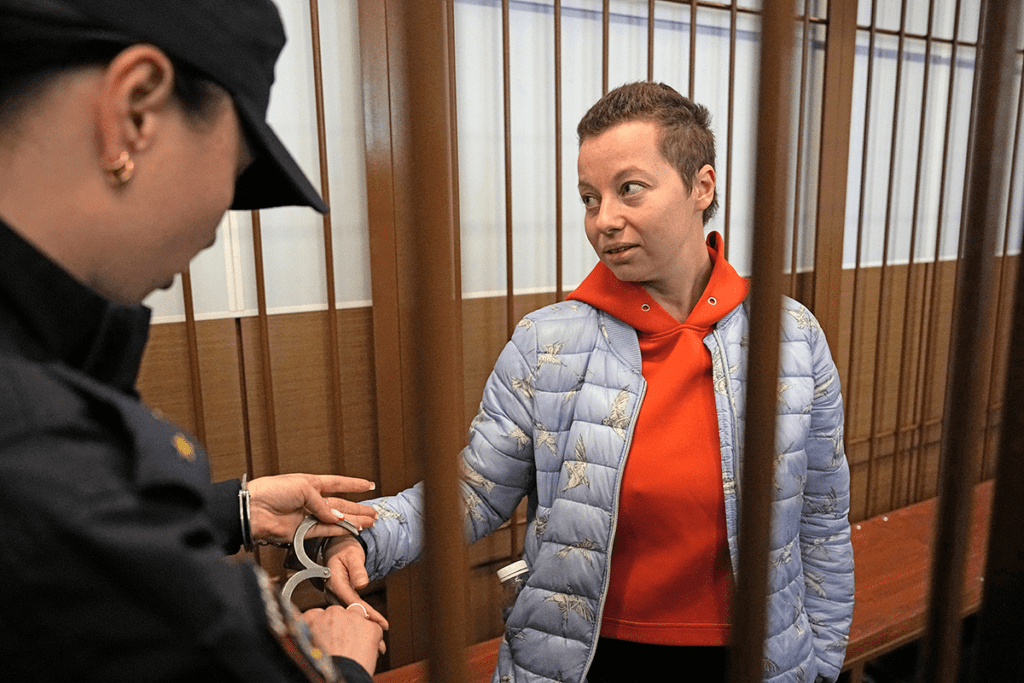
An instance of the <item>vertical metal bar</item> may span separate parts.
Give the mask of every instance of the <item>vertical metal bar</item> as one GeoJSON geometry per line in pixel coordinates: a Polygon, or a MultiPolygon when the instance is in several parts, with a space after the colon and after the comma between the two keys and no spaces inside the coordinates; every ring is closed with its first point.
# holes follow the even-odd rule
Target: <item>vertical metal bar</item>
{"type": "Polygon", "coordinates": [[[196,323],[194,309],[192,288],[189,268],[187,268],[181,273],[186,321],[186,334],[189,359],[190,376],[193,401],[193,414],[196,430],[195,435],[202,444],[206,445],[206,432],[203,399],[203,394],[199,358],[196,323]]]}
{"type": "MultiPolygon", "coordinates": [[[[954,13],[953,39],[951,48],[950,71],[947,93],[946,111],[940,181],[935,245],[930,292],[921,294],[928,297],[927,308],[922,304],[922,341],[919,347],[923,349],[919,373],[922,377],[920,397],[920,414],[914,418],[919,431],[917,437],[919,442],[924,443],[929,394],[935,372],[932,357],[935,335],[931,332],[938,327],[936,308],[939,291],[940,262],[944,224],[944,201],[946,197],[946,187],[948,162],[951,145],[951,128],[961,9],[961,0],[956,0],[954,13]]],[[[923,494],[925,459],[922,455],[918,460],[915,476],[915,498],[921,498],[923,494]]]]}
{"type": "Polygon", "coordinates": [[[448,13],[445,0],[398,2],[388,8],[402,14],[403,39],[406,46],[403,68],[407,85],[405,106],[417,115],[408,117],[406,139],[408,165],[398,172],[416,200],[408,206],[415,229],[402,236],[408,250],[403,263],[417,292],[407,303],[413,308],[416,342],[412,347],[410,387],[417,411],[413,446],[421,453],[427,453],[424,515],[428,520],[425,554],[427,563],[429,622],[439,627],[431,630],[429,646],[429,678],[435,683],[459,683],[467,680],[465,652],[467,624],[464,596],[467,590],[467,551],[462,533],[451,533],[463,527],[464,507],[459,487],[457,458],[464,428],[461,411],[450,411],[448,401],[463,399],[461,292],[456,290],[460,258],[454,248],[458,226],[454,224],[452,146],[450,112],[451,90],[448,56],[448,13]]]}
{"type": "Polygon", "coordinates": [[[280,474],[279,450],[277,440],[276,417],[273,383],[273,373],[269,337],[269,327],[266,302],[265,281],[263,258],[260,213],[258,209],[251,212],[252,219],[258,312],[258,325],[260,337],[261,358],[261,367],[265,397],[264,403],[265,409],[264,414],[267,431],[269,463],[269,474],[280,474]]]}
{"type": "MultiPolygon", "coordinates": [[[[458,116],[456,50],[456,33],[454,9],[454,0],[445,0],[448,30],[447,39],[450,95],[449,104],[452,177],[451,178],[453,234],[453,253],[457,255],[461,264],[461,226],[458,143],[458,116]]],[[[454,268],[453,276],[455,282],[454,289],[462,295],[461,268],[454,268]]],[[[461,423],[465,424],[464,403],[459,402],[454,409],[460,416],[461,423]]]]}
{"type": "Polygon", "coordinates": [[[507,336],[511,337],[516,323],[514,305],[514,263],[513,240],[512,187],[512,152],[510,74],[509,0],[502,0],[503,108],[504,130],[505,210],[506,274],[506,318],[507,336]]]}
{"type": "MultiPolygon", "coordinates": [[[[246,376],[245,349],[240,318],[236,317],[234,321],[235,343],[237,351],[237,357],[239,378],[240,406],[242,418],[242,430],[245,459],[245,474],[252,479],[255,473],[254,467],[250,429],[251,424],[248,398],[248,390],[246,376]]],[[[259,546],[254,553],[259,563],[259,546]]]]}
{"type": "Polygon", "coordinates": [[[607,94],[609,87],[609,49],[610,27],[610,0],[603,0],[602,21],[602,95],[607,94]]]}
{"type": "Polygon", "coordinates": [[[562,151],[562,107],[561,78],[561,21],[562,15],[561,0],[554,0],[554,81],[555,135],[555,222],[556,234],[555,239],[556,247],[555,251],[556,265],[556,300],[561,302],[564,298],[563,279],[563,230],[562,151]]]}
{"type": "MultiPolygon", "coordinates": [[[[832,0],[829,4],[824,68],[822,109],[814,257],[813,310],[827,338],[832,340],[833,355],[838,356],[840,333],[841,306],[837,305],[843,296],[843,259],[850,149],[850,124],[852,116],[857,34],[857,3],[832,0]]],[[[852,395],[847,384],[847,397],[852,395]]],[[[847,374],[842,381],[850,382],[847,374]]]]}
{"type": "MultiPolygon", "coordinates": [[[[925,42],[924,66],[921,101],[921,111],[919,119],[915,183],[912,213],[908,268],[907,290],[904,299],[906,303],[901,340],[901,351],[904,357],[913,350],[910,344],[910,333],[913,317],[910,313],[909,306],[914,289],[916,256],[921,187],[923,172],[924,133],[927,119],[928,90],[930,82],[930,74],[935,0],[929,0],[929,6],[925,42]]],[[[911,372],[910,364],[902,361],[897,392],[897,416],[909,415],[909,425],[912,437],[915,426],[914,412],[906,409],[906,392],[917,388],[917,380],[912,388],[908,388],[909,381],[908,377],[911,372]]],[[[919,456],[912,444],[906,450],[909,455],[906,482],[905,503],[909,504],[910,498],[911,473],[914,468],[915,458],[919,456]]],[[[896,458],[903,450],[903,431],[897,421],[894,450],[896,458]]],[[[890,502],[891,508],[895,499],[896,477],[894,476],[891,483],[890,502]]],[[[913,396],[910,400],[914,406],[917,397],[913,396]]]]}
{"type": "MultiPolygon", "coordinates": [[[[872,399],[870,423],[869,454],[869,462],[873,462],[876,456],[878,440],[883,436],[878,431],[877,421],[885,393],[883,377],[888,354],[888,318],[889,314],[888,287],[889,265],[888,261],[892,222],[892,211],[895,186],[894,181],[899,120],[905,36],[907,0],[902,0],[897,55],[891,138],[890,142],[886,208],[883,235],[883,241],[878,302],[881,304],[877,307],[875,350],[872,399]]],[[[892,481],[897,477],[897,453],[893,453],[891,458],[892,466],[892,481]]],[[[891,498],[887,510],[892,508],[891,498]]],[[[897,434],[899,425],[897,419],[897,434]]]]}
{"type": "Polygon", "coordinates": [[[724,208],[723,238],[725,245],[724,257],[728,259],[729,252],[732,198],[732,181],[734,173],[733,158],[733,132],[735,100],[736,50],[738,10],[737,0],[732,0],[730,8],[729,74],[728,81],[727,129],[726,142],[726,168],[724,208]]]}
{"type": "MultiPolygon", "coordinates": [[[[963,240],[955,294],[951,361],[948,375],[941,455],[942,467],[933,550],[929,607],[918,667],[922,681],[951,683],[957,679],[960,649],[962,590],[967,555],[966,540],[971,514],[969,467],[980,437],[985,398],[977,379],[983,369],[981,354],[976,352],[987,333],[991,303],[994,250],[998,216],[1005,201],[1004,187],[1012,106],[1011,70],[1015,63],[1016,34],[1020,23],[1020,2],[987,1],[983,3],[975,87],[985,86],[986,96],[974,99],[964,206],[964,231],[971,238],[963,240]]],[[[999,543],[1011,540],[995,537],[999,543]]]]}
{"type": "Polygon", "coordinates": [[[654,62],[654,47],[655,25],[655,0],[648,0],[648,28],[647,61],[647,80],[650,82],[654,80],[653,72],[654,62]]]}
{"type": "Polygon", "coordinates": [[[1019,438],[1019,425],[1024,424],[1024,268],[1018,267],[1016,287],[1017,291],[1010,348],[1008,358],[999,454],[997,462],[989,538],[999,540],[989,543],[984,582],[984,592],[978,620],[974,677],[974,683],[998,683],[1024,680],[1024,650],[1020,646],[1020,635],[1024,630],[1024,588],[1021,584],[1024,577],[1024,549],[1020,532],[1020,520],[1024,518],[1024,498],[1018,494],[1024,487],[1024,440],[1019,438]]]}
{"type": "Polygon", "coordinates": [[[697,4],[698,0],[691,0],[690,27],[689,77],[688,90],[688,96],[692,101],[695,97],[695,79],[696,43],[697,21],[697,4]]]}
{"type": "MultiPolygon", "coordinates": [[[[367,206],[371,275],[374,372],[378,389],[376,393],[377,447],[381,494],[394,494],[415,483],[419,474],[405,456],[413,450],[407,440],[406,418],[409,413],[404,368],[408,361],[404,356],[401,316],[398,226],[409,223],[400,212],[395,168],[405,166],[400,145],[403,118],[393,113],[392,98],[402,99],[403,72],[397,65],[401,60],[401,41],[392,35],[393,18],[388,16],[386,0],[358,0],[364,123],[367,206]]],[[[388,653],[392,665],[407,664],[415,659],[414,626],[409,619],[400,618],[412,614],[412,574],[402,571],[386,578],[387,611],[393,622],[388,633],[388,653]]]]}
{"type": "MultiPolygon", "coordinates": [[[[864,128],[862,144],[861,169],[856,250],[853,289],[851,296],[851,315],[850,334],[851,344],[847,375],[848,396],[857,396],[856,388],[859,383],[857,374],[859,350],[855,345],[858,328],[858,304],[862,270],[862,260],[865,204],[871,117],[871,108],[877,13],[877,0],[872,0],[868,54],[864,128]]],[[[873,458],[868,457],[865,493],[865,517],[870,517],[872,513],[871,496],[873,483],[874,465],[873,458]]],[[[844,433],[848,435],[853,433],[850,428],[854,413],[850,410],[845,417],[844,433]]],[[[874,428],[872,423],[869,427],[869,441],[874,428]]]]}
{"type": "MultiPolygon", "coordinates": [[[[991,350],[991,374],[989,388],[988,408],[986,415],[999,400],[996,389],[997,385],[996,377],[998,366],[996,360],[1000,330],[1005,323],[1003,319],[1004,308],[1002,302],[1007,290],[1007,282],[1010,230],[1012,226],[1012,210],[1016,187],[1013,182],[1017,172],[1017,159],[1024,108],[1024,70],[1022,70],[1022,78],[1018,86],[1017,116],[1012,147],[1009,176],[1010,182],[1006,210],[1006,217],[1003,234],[1003,245],[997,294],[995,298],[996,306],[996,315],[991,350]]],[[[980,480],[984,480],[990,453],[988,436],[990,419],[986,416],[984,447],[980,471],[980,480]]]]}
{"type": "Polygon", "coordinates": [[[805,0],[804,12],[802,19],[802,48],[798,112],[797,119],[798,127],[795,178],[794,183],[795,191],[794,195],[791,254],[790,295],[793,299],[797,297],[798,261],[798,253],[802,194],[801,189],[802,180],[804,127],[809,37],[809,21],[810,17],[808,4],[805,0]]]}
{"type": "Polygon", "coordinates": [[[738,582],[732,621],[733,626],[729,681],[733,683],[762,680],[763,667],[770,515],[775,439],[764,436],[776,434],[777,383],[779,355],[779,308],[782,289],[783,253],[787,211],[788,158],[791,147],[790,122],[793,39],[793,2],[769,2],[763,15],[760,65],[772,65],[761,69],[758,98],[757,168],[754,213],[760,219],[754,230],[752,252],[759,255],[753,261],[747,407],[747,421],[742,462],[738,582]]]}
{"type": "MultiPolygon", "coordinates": [[[[327,298],[328,352],[331,391],[332,439],[332,461],[337,472],[345,472],[344,419],[343,415],[338,320],[336,298],[331,213],[322,215],[327,298]]],[[[309,0],[314,78],[321,194],[326,204],[330,207],[330,198],[321,51],[318,0],[309,0]]]]}
{"type": "MultiPolygon", "coordinates": [[[[1019,494],[1024,488],[1024,443],[1019,434],[1020,425],[1024,424],[1024,269],[1018,260],[1015,301],[1006,367],[1004,404],[990,524],[988,553],[976,641],[974,683],[995,683],[1024,680],[1024,650],[1020,646],[1020,635],[1024,630],[1024,542],[1020,533],[1020,520],[1024,518],[1024,497],[1019,494]]],[[[1011,214],[1016,164],[1011,163],[1010,196],[1007,202],[1007,223],[1011,214]]],[[[1024,111],[1018,98],[1017,134],[1024,111]]],[[[1016,162],[1016,135],[1012,160],[1016,162]]],[[[1014,3],[1018,16],[1020,12],[1019,3],[1014,3]]],[[[1008,23],[1013,26],[1014,18],[1009,18],[1008,23]]],[[[1024,82],[1019,91],[1024,94],[1024,82]]]]}

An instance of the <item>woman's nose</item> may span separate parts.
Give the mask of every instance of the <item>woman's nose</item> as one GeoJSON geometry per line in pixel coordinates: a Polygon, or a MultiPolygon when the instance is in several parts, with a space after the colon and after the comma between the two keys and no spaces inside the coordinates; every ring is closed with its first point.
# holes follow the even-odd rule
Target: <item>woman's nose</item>
{"type": "Polygon", "coordinates": [[[624,220],[619,203],[613,200],[601,202],[595,225],[600,232],[607,234],[620,230],[624,227],[624,220]]]}

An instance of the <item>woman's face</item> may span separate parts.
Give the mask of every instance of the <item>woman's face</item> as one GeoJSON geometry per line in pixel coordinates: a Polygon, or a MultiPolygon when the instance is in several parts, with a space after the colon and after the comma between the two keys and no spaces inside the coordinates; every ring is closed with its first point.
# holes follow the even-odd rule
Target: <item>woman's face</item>
{"type": "Polygon", "coordinates": [[[703,244],[703,228],[702,213],[713,195],[704,196],[687,189],[678,171],[662,154],[660,147],[660,129],[656,123],[638,120],[621,123],[594,137],[585,139],[580,146],[578,158],[579,190],[585,209],[585,228],[587,236],[601,261],[621,280],[664,287],[677,274],[687,241],[703,244]]]}
{"type": "Polygon", "coordinates": [[[137,157],[135,175],[128,183],[138,183],[132,190],[142,198],[137,225],[128,232],[133,264],[131,270],[121,270],[125,280],[118,289],[125,303],[139,302],[154,289],[170,287],[176,273],[184,271],[193,257],[215,241],[217,228],[224,214],[232,204],[236,180],[252,159],[230,96],[220,90],[208,114],[201,119],[185,113],[178,104],[166,113],[152,147],[137,157]]]}

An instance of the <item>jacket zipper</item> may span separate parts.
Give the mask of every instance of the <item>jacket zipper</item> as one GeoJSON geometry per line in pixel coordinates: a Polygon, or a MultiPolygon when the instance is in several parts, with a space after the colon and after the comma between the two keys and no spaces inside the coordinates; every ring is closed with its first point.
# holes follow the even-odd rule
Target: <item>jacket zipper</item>
{"type": "MultiPolygon", "coordinates": [[[[739,455],[739,450],[741,446],[738,441],[736,404],[729,373],[725,346],[717,326],[711,331],[719,349],[719,357],[720,369],[725,379],[725,386],[728,403],[728,409],[732,417],[731,426],[733,447],[732,472],[735,505],[734,514],[734,522],[736,533],[729,538],[730,550],[730,557],[732,557],[732,543],[738,543],[739,529],[739,514],[741,497],[739,455]]],[[[737,579],[737,568],[733,566],[732,570],[734,587],[737,579]]]]}
{"type": "Polygon", "coordinates": [[[646,394],[647,384],[641,373],[641,389],[636,407],[624,447],[623,457],[620,465],[618,480],[616,486],[609,543],[606,555],[606,564],[595,625],[595,635],[583,671],[583,677],[579,683],[584,683],[588,672],[596,653],[596,649],[599,638],[605,603],[610,580],[610,567],[617,525],[621,488],[624,470],[631,446],[637,418],[646,394]]]}

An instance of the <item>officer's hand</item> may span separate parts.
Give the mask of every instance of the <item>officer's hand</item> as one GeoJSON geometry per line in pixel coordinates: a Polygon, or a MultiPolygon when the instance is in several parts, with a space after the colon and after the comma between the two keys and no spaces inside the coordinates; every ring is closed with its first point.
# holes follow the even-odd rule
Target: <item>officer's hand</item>
{"type": "Polygon", "coordinates": [[[317,644],[332,656],[345,656],[358,662],[372,676],[375,670],[378,655],[384,653],[385,649],[381,626],[365,616],[362,610],[354,606],[348,610],[340,606],[330,606],[325,609],[311,609],[302,614],[302,618],[308,625],[317,644]]]}
{"type": "Polygon", "coordinates": [[[341,535],[348,533],[336,524],[342,517],[361,529],[372,525],[378,515],[373,508],[339,498],[327,497],[331,494],[372,491],[376,485],[366,480],[334,475],[285,474],[258,478],[249,482],[251,528],[254,539],[281,542],[291,542],[296,529],[307,514],[314,514],[322,523],[314,527],[306,534],[307,538],[341,535]]]}
{"type": "Polygon", "coordinates": [[[368,617],[379,625],[386,631],[389,627],[388,621],[381,614],[361,600],[357,590],[368,585],[368,577],[365,567],[365,553],[359,542],[352,536],[347,534],[330,540],[325,550],[326,563],[331,572],[327,587],[345,604],[352,607],[352,611],[362,612],[354,604],[362,605],[366,610],[368,617]]]}

